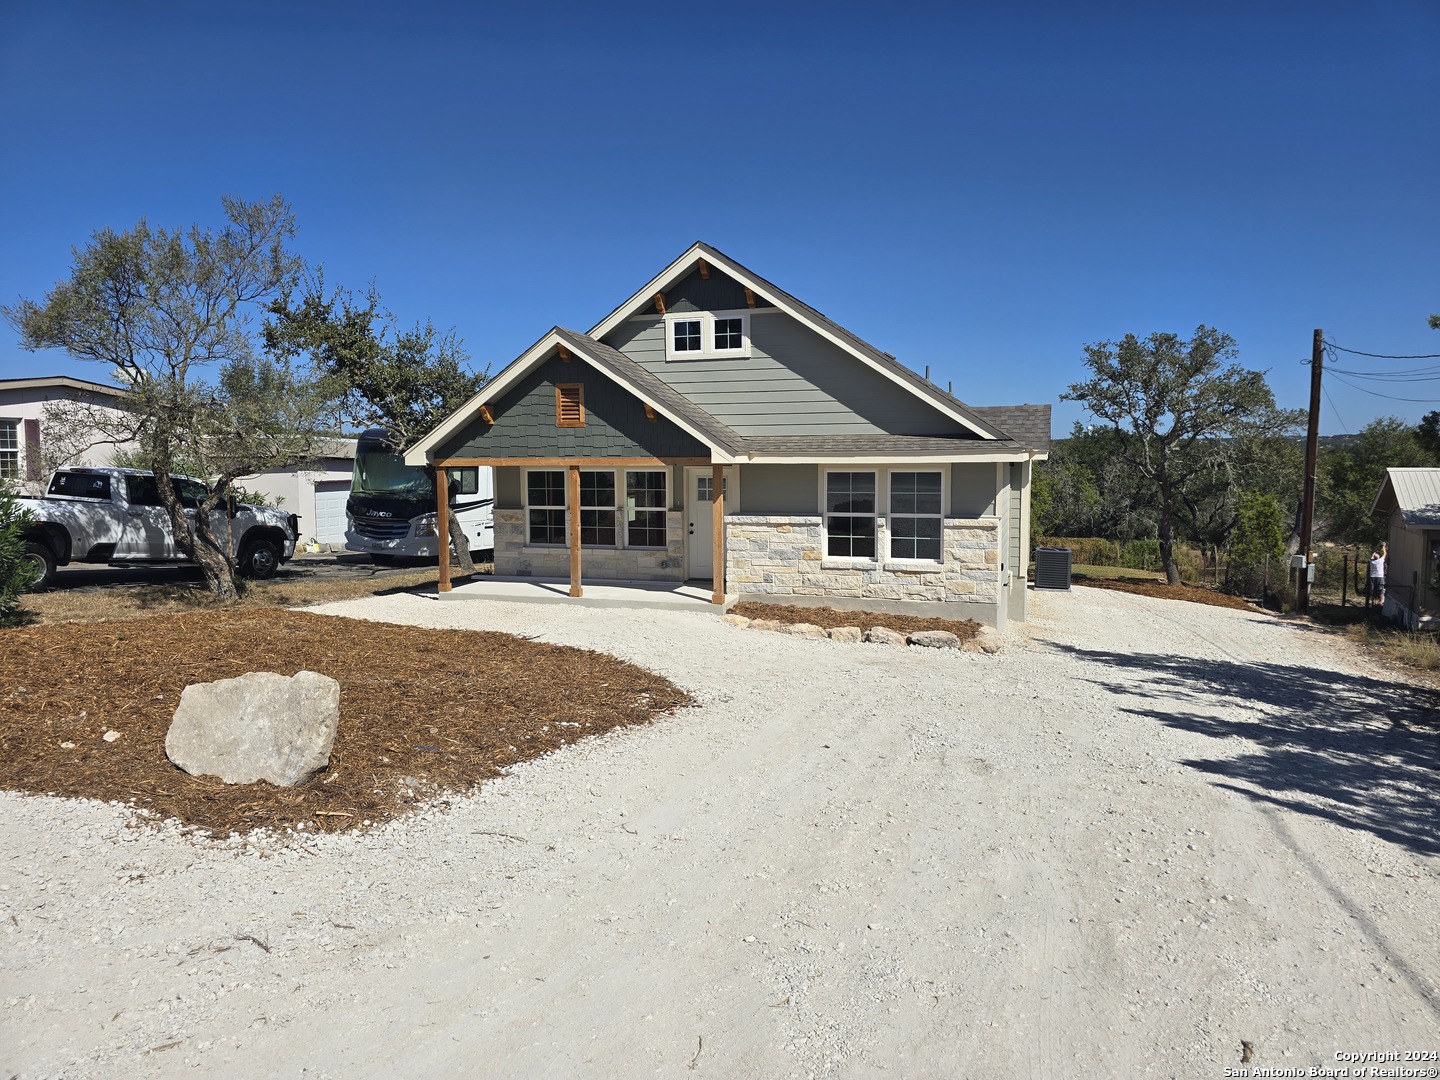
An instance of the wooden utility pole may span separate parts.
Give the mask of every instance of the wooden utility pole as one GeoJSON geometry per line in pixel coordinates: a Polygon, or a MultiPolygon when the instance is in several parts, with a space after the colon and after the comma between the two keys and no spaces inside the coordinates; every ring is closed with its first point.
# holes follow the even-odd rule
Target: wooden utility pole
{"type": "Polygon", "coordinates": [[[1316,329],[1313,334],[1311,366],[1311,386],[1307,433],[1300,544],[1302,554],[1308,562],[1300,571],[1297,586],[1297,610],[1303,614],[1309,611],[1309,566],[1308,561],[1312,543],[1316,481],[1322,367],[1323,363],[1323,329],[1316,329]]]}

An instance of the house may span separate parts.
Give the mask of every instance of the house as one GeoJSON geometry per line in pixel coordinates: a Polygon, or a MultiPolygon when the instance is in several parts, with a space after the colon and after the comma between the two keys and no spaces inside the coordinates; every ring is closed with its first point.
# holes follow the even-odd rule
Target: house
{"type": "Polygon", "coordinates": [[[1440,625],[1440,468],[1389,468],[1372,505],[1372,514],[1385,514],[1388,520],[1388,550],[1386,599],[1383,614],[1400,622],[1411,630],[1433,629],[1440,625]]]}
{"type": "Polygon", "coordinates": [[[270,502],[296,514],[299,519],[299,544],[317,543],[332,549],[343,549],[345,544],[346,507],[350,492],[356,445],[356,439],[331,439],[324,442],[316,458],[304,468],[272,471],[257,475],[238,478],[236,483],[248,491],[262,495],[270,502]]]}
{"type": "Polygon", "coordinates": [[[46,430],[45,407],[73,403],[118,415],[122,410],[125,391],[117,387],[65,376],[51,376],[0,380],[0,480],[9,481],[38,494],[50,471],[63,459],[68,464],[109,465],[116,447],[105,443],[83,447],[76,453],[57,445],[46,430]]]}
{"type": "Polygon", "coordinates": [[[1025,617],[1031,468],[1049,452],[1049,405],[973,408],[717,250],[698,242],[588,331],[553,328],[406,454],[407,464],[495,466],[495,575],[569,580],[571,596],[583,595],[583,581],[707,581],[717,605],[729,598],[975,617],[995,625],[1025,617]]]}
{"type": "MultiPolygon", "coordinates": [[[[88,422],[96,411],[121,415],[127,393],[123,388],[65,376],[0,379],[0,480],[9,480],[32,494],[41,494],[51,471],[60,464],[101,465],[111,464],[117,451],[132,447],[103,441],[91,445],[91,432],[76,430],[76,424],[60,422],[54,412],[71,405],[70,413],[88,422]],[[58,422],[62,431],[51,426],[58,422]]],[[[345,510],[354,458],[354,440],[331,440],[321,457],[304,469],[277,471],[239,479],[240,485],[284,506],[300,518],[302,539],[340,547],[344,544],[345,510]]]]}

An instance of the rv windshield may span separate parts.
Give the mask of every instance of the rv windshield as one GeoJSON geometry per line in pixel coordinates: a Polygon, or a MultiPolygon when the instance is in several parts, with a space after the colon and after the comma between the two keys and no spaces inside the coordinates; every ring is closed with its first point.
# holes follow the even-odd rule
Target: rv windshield
{"type": "Polygon", "coordinates": [[[351,491],[356,494],[426,497],[434,496],[433,480],[422,466],[406,466],[400,454],[375,451],[357,453],[351,491]]]}

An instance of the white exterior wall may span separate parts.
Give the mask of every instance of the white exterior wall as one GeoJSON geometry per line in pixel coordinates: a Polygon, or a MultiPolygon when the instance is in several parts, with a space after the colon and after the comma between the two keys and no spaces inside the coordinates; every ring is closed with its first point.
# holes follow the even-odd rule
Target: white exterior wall
{"type": "Polygon", "coordinates": [[[272,502],[279,500],[280,509],[299,516],[299,540],[302,545],[314,540],[317,520],[315,505],[315,487],[317,483],[331,481],[349,483],[353,470],[353,461],[343,458],[325,458],[320,463],[324,468],[289,472],[272,472],[237,479],[237,483],[246,489],[263,495],[272,502]]]}
{"type": "MultiPolygon", "coordinates": [[[[24,431],[24,421],[31,420],[39,423],[41,455],[46,457],[52,448],[47,437],[44,411],[47,404],[79,401],[118,416],[120,411],[96,402],[100,395],[91,395],[72,387],[8,387],[0,383],[0,420],[16,421],[19,445],[19,473],[23,488],[34,494],[40,494],[48,476],[33,483],[23,483],[30,465],[24,431]]],[[[102,444],[85,450],[67,459],[64,464],[100,466],[110,464],[117,448],[114,444],[102,444]]]]}

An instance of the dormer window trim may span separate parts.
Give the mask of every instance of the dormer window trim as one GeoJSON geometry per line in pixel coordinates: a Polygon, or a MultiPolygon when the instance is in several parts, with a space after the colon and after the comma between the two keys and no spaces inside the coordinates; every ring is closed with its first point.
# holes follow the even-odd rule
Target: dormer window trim
{"type": "Polygon", "coordinates": [[[751,311],[747,309],[712,311],[667,312],[664,317],[665,349],[666,360],[670,362],[709,359],[742,358],[751,356],[750,319],[751,311]]]}

